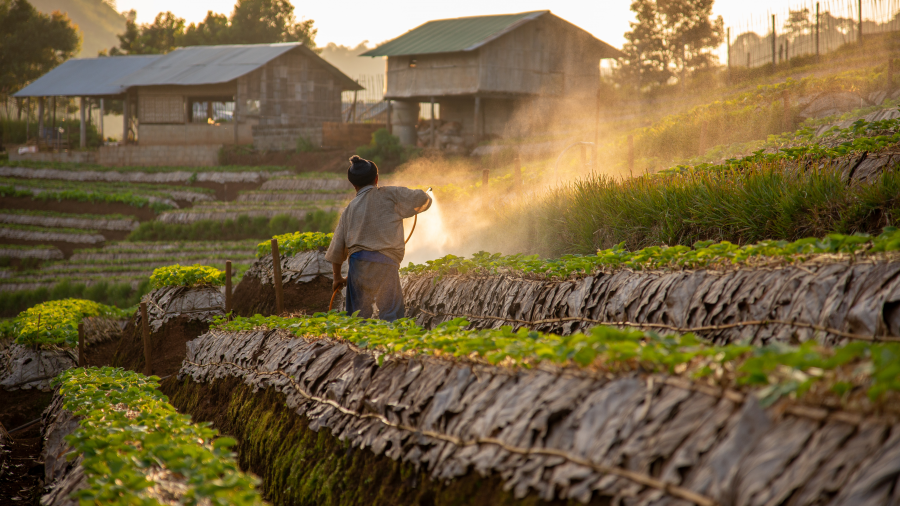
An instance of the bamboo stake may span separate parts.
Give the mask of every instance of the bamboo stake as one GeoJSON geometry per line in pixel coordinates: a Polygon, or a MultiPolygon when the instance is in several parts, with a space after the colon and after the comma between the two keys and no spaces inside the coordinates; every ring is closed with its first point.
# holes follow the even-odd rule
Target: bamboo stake
{"type": "Polygon", "coordinates": [[[229,260],[227,260],[225,266],[226,279],[225,282],[225,311],[227,316],[231,312],[232,308],[232,262],[229,260]]]}
{"type": "Polygon", "coordinates": [[[152,375],[152,357],[151,353],[149,325],[148,319],[147,304],[146,302],[141,302],[140,307],[142,336],[144,352],[144,358],[145,362],[144,369],[144,374],[148,376],[152,375]]]}
{"type": "Polygon", "coordinates": [[[281,315],[284,309],[283,305],[282,278],[280,262],[280,258],[277,239],[272,238],[271,242],[273,263],[273,281],[275,289],[276,301],[276,314],[281,315]]]}
{"type": "Polygon", "coordinates": [[[84,352],[84,342],[85,338],[84,333],[84,327],[83,322],[79,322],[77,330],[78,330],[78,361],[79,367],[85,367],[86,363],[84,352]]]}

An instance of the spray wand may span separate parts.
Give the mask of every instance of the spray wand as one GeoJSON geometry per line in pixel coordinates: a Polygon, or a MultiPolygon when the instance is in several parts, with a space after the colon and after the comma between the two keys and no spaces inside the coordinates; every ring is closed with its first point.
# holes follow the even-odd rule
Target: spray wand
{"type": "MultiPolygon", "coordinates": [[[[416,226],[418,213],[414,214],[414,221],[410,233],[404,242],[404,245],[408,243],[412,236],[416,226]]],[[[334,300],[336,296],[340,290],[339,288],[334,290],[329,305],[329,311],[331,311],[333,307],[334,300]]],[[[425,193],[431,193],[433,188],[429,186],[425,193]]]]}

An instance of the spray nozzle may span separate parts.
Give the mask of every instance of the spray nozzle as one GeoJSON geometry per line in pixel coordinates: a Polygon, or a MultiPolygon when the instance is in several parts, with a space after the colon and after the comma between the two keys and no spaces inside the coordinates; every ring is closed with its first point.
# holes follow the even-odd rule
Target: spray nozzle
{"type": "Polygon", "coordinates": [[[426,191],[426,193],[428,193],[432,192],[432,187],[428,187],[426,191]]]}

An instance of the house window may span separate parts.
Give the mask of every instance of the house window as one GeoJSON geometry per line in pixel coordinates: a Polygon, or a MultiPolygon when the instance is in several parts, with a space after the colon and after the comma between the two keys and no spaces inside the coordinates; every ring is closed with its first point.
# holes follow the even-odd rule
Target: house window
{"type": "Polygon", "coordinates": [[[409,68],[416,68],[417,64],[417,60],[415,57],[411,57],[409,60],[409,68]]]}
{"type": "Polygon", "coordinates": [[[191,98],[189,102],[189,111],[190,115],[189,122],[195,124],[217,124],[233,121],[234,114],[234,101],[230,98],[212,98],[191,98]]]}

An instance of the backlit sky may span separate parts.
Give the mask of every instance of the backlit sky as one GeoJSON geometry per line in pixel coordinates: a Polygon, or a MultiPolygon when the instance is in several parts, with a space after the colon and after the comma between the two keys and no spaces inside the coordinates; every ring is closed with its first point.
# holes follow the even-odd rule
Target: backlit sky
{"type": "MultiPolygon", "coordinates": [[[[522,12],[549,9],[555,14],[577,25],[614,46],[621,47],[624,42],[623,34],[629,29],[629,22],[635,19],[629,9],[630,0],[579,1],[575,0],[466,0],[438,1],[382,0],[378,2],[351,0],[323,0],[308,2],[293,1],[297,18],[313,19],[318,30],[316,42],[320,47],[332,42],[340,45],[354,46],[367,39],[373,45],[391,39],[429,20],[447,18],[522,12]]],[[[117,0],[117,10],[137,9],[138,23],[150,23],[158,12],[168,10],[190,22],[201,21],[209,10],[229,15],[233,9],[234,0],[117,0]]],[[[724,17],[726,25],[747,19],[752,15],[758,19],[763,18],[767,11],[782,12],[789,6],[809,5],[810,0],[757,0],[750,2],[743,0],[717,0],[713,12],[724,17]]]]}

